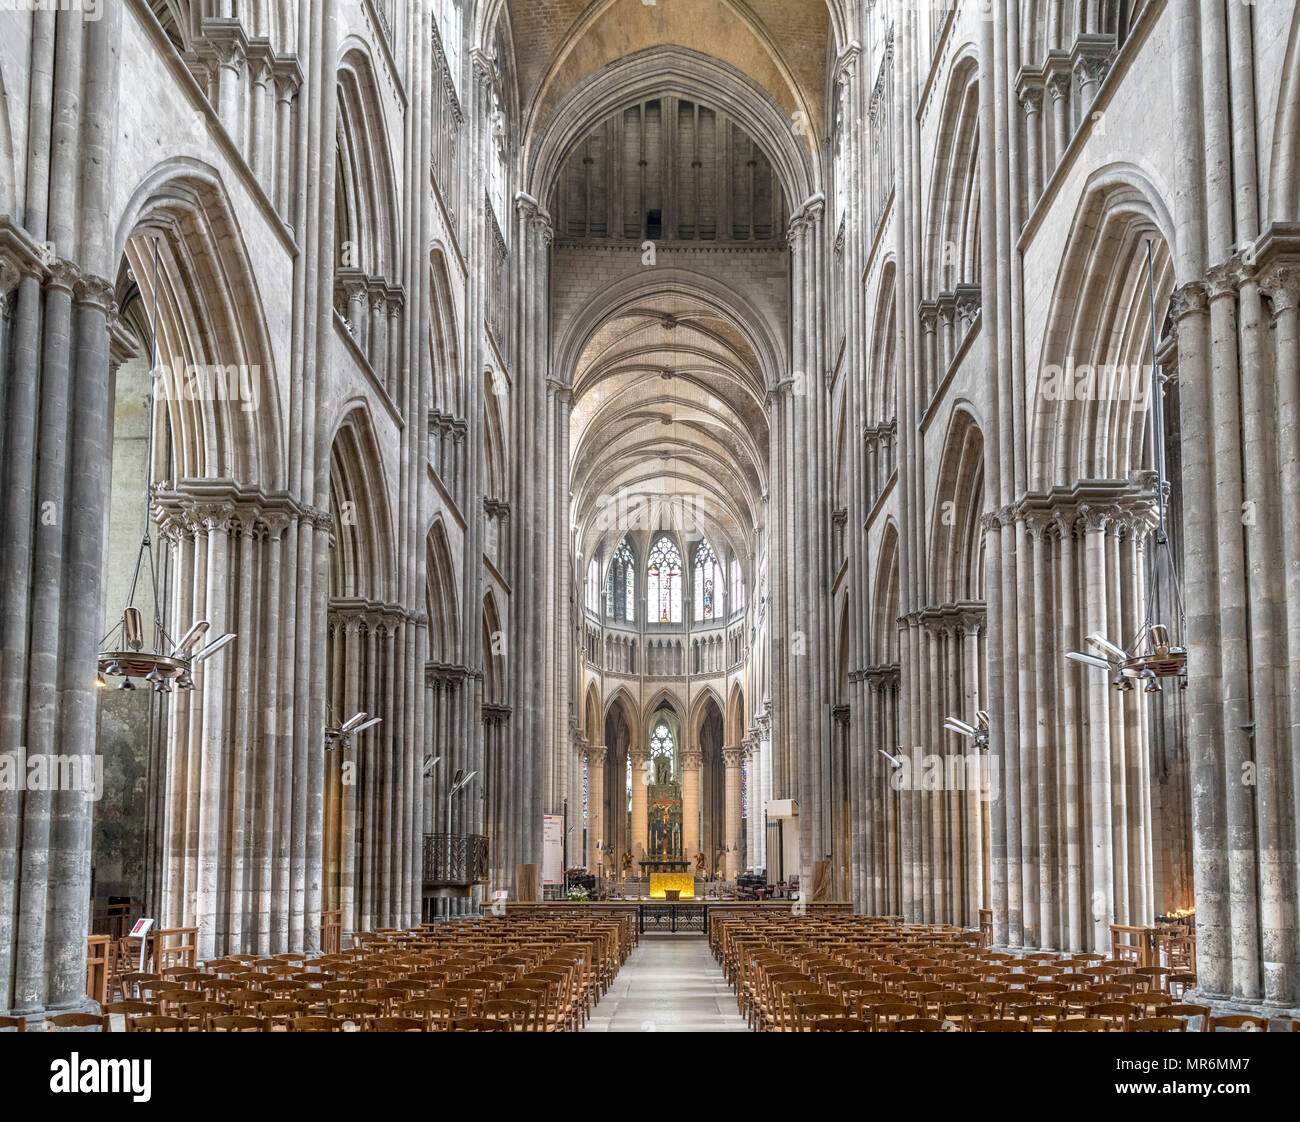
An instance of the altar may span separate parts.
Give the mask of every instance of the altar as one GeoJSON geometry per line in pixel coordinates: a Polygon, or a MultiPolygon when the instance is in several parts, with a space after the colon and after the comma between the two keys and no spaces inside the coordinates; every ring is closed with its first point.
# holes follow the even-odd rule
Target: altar
{"type": "Polygon", "coordinates": [[[642,872],[647,874],[666,873],[684,873],[690,869],[690,862],[681,857],[675,857],[658,854],[651,854],[642,859],[641,864],[642,872]]]}
{"type": "Polygon", "coordinates": [[[649,876],[649,898],[654,899],[666,899],[669,891],[677,891],[679,899],[694,899],[695,879],[693,873],[684,871],[652,871],[649,876]]]}

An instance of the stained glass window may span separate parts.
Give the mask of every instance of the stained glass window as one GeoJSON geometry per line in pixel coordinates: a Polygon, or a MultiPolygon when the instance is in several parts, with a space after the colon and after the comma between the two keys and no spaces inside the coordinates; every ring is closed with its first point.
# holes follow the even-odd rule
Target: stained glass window
{"type": "Polygon", "coordinates": [[[614,553],[608,572],[607,591],[607,616],[615,622],[633,622],[635,618],[634,610],[635,600],[635,565],[633,554],[625,538],[614,553]]]}
{"type": "Polygon", "coordinates": [[[582,810],[584,826],[589,822],[589,783],[588,762],[585,756],[582,761],[582,810]]]}
{"type": "Polygon", "coordinates": [[[744,608],[745,598],[744,588],[740,563],[738,559],[733,559],[731,569],[730,597],[731,595],[730,609],[733,614],[744,608]]]}
{"type": "Polygon", "coordinates": [[[648,557],[647,580],[648,615],[650,619],[662,623],[680,623],[682,608],[681,585],[682,565],[680,552],[674,542],[666,535],[656,541],[648,557]]]}
{"type": "Polygon", "coordinates": [[[741,818],[748,818],[748,756],[742,757],[740,778],[741,812],[741,818]]]}
{"type": "Polygon", "coordinates": [[[694,558],[694,616],[696,620],[709,620],[723,617],[722,595],[723,591],[722,570],[711,546],[706,540],[702,540],[696,550],[694,558]]]}
{"type": "Polygon", "coordinates": [[[671,731],[665,723],[661,721],[655,726],[650,741],[651,758],[654,763],[654,773],[658,782],[671,781],[674,761],[674,742],[671,731]]]}
{"type": "Polygon", "coordinates": [[[652,735],[650,745],[652,757],[667,757],[671,759],[674,753],[674,743],[671,731],[664,722],[660,722],[656,727],[652,735]]]}

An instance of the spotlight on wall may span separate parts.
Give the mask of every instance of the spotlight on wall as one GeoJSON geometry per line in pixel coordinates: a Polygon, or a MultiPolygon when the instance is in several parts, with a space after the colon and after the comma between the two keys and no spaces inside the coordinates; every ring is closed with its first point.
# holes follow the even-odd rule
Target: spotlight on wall
{"type": "Polygon", "coordinates": [[[943,724],[946,729],[960,736],[971,739],[977,751],[985,752],[989,751],[989,719],[987,711],[977,710],[977,723],[972,725],[958,718],[949,716],[943,724]]]}
{"type": "Polygon", "coordinates": [[[365,711],[359,711],[337,726],[327,726],[325,732],[326,748],[331,749],[336,746],[347,747],[350,743],[351,738],[383,722],[381,717],[369,717],[365,711]]]}

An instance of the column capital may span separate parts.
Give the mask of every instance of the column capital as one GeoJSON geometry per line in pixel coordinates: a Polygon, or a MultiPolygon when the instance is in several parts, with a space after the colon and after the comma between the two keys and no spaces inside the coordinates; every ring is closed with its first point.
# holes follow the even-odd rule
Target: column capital
{"type": "Polygon", "coordinates": [[[736,746],[724,746],[722,750],[722,756],[725,767],[729,769],[738,768],[741,766],[745,753],[742,747],[736,746]]]}
{"type": "Polygon", "coordinates": [[[1217,300],[1226,297],[1235,297],[1239,289],[1242,278],[1242,272],[1239,260],[1231,259],[1207,269],[1205,280],[1210,301],[1217,300]]]}
{"type": "Polygon", "coordinates": [[[1018,91],[1018,100],[1021,107],[1026,116],[1035,116],[1041,112],[1044,93],[1041,77],[1033,84],[1026,82],[1018,91]]]}
{"type": "Polygon", "coordinates": [[[1175,289],[1171,297],[1171,309],[1175,322],[1181,321],[1187,315],[1205,311],[1208,305],[1208,291],[1206,285],[1199,281],[1192,281],[1175,289]]]}
{"type": "Polygon", "coordinates": [[[702,751],[698,748],[686,748],[681,753],[681,761],[684,769],[694,771],[698,771],[702,765],[702,751]]]}
{"type": "Polygon", "coordinates": [[[1112,507],[1094,505],[1085,503],[1078,507],[1078,520],[1084,530],[1088,534],[1104,531],[1110,526],[1115,517],[1115,511],[1112,507]]]}
{"type": "Polygon", "coordinates": [[[1300,307],[1300,262],[1275,265],[1267,271],[1261,279],[1261,287],[1272,297],[1275,316],[1289,311],[1293,311],[1300,307]]]}

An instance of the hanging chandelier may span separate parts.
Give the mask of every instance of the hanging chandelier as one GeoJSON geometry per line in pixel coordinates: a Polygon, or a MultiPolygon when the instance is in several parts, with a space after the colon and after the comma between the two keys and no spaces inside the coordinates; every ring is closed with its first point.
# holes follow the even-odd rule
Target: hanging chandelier
{"type": "Polygon", "coordinates": [[[1112,684],[1122,692],[1130,692],[1140,680],[1145,694],[1162,692],[1161,679],[1175,678],[1181,691],[1188,687],[1188,654],[1185,641],[1185,609],[1175,561],[1167,530],[1168,498],[1166,476],[1162,393],[1156,355],[1155,291],[1152,241],[1147,239],[1147,250],[1152,372],[1152,446],[1157,479],[1157,522],[1148,578],[1146,613],[1142,624],[1129,649],[1118,645],[1101,634],[1089,635],[1086,640],[1100,655],[1069,651],[1067,658],[1105,671],[1112,676],[1112,684]],[[1176,631],[1156,620],[1155,614],[1160,597],[1162,578],[1167,580],[1176,611],[1176,631]]]}
{"type": "Polygon", "coordinates": [[[168,632],[158,586],[157,567],[150,530],[155,399],[154,388],[157,365],[157,305],[159,261],[158,236],[153,237],[153,281],[150,352],[150,378],[144,502],[144,527],[126,605],[119,621],[100,642],[96,686],[106,688],[108,677],[121,677],[120,689],[135,690],[134,677],[150,683],[156,693],[167,694],[174,689],[193,690],[193,669],[234,640],[236,636],[229,632],[200,647],[211,626],[207,620],[196,621],[178,642],[168,632]],[[152,594],[153,615],[152,636],[147,636],[143,613],[134,603],[142,572],[146,567],[152,594]]]}

